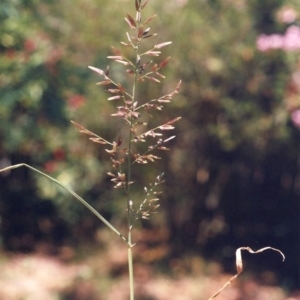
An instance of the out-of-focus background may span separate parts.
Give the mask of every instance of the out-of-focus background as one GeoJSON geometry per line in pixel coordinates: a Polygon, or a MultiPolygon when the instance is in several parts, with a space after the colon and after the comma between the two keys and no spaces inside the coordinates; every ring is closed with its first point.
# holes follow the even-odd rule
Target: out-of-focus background
{"type": "MultiPolygon", "coordinates": [[[[146,83],[139,89],[139,97],[149,99],[173,91],[179,80],[183,80],[181,92],[162,113],[164,121],[180,115],[184,118],[176,126],[177,138],[170,143],[171,148],[158,163],[139,167],[136,171],[140,181],[140,198],[144,186],[164,170],[166,179],[159,213],[149,221],[141,222],[134,232],[136,259],[137,294],[140,300],[171,299],[206,299],[219,289],[235,271],[235,249],[246,245],[255,250],[267,246],[278,248],[287,256],[284,264],[277,252],[267,251],[258,255],[243,253],[245,272],[219,299],[268,300],[299,299],[300,237],[300,2],[296,0],[150,0],[145,10],[146,17],[159,13],[150,25],[152,32],[159,33],[154,42],[174,41],[172,45],[164,48],[164,57],[173,56],[164,73],[167,77],[162,84],[146,83]]],[[[134,14],[134,0],[63,0],[1,0],[0,12],[0,168],[13,164],[25,162],[47,173],[71,187],[121,230],[124,223],[125,207],[122,194],[113,189],[106,172],[111,170],[105,150],[79,134],[68,120],[73,120],[109,139],[116,139],[121,125],[110,117],[114,109],[103,89],[95,84],[99,78],[87,66],[105,68],[109,63],[112,76],[119,82],[126,82],[122,66],[110,63],[105,56],[112,54],[110,46],[121,47],[120,41],[126,41],[125,13],[134,14]]],[[[57,186],[24,168],[0,174],[1,259],[0,298],[6,300],[33,299],[55,300],[110,299],[127,299],[126,247],[105,229],[98,219],[57,186]]]]}

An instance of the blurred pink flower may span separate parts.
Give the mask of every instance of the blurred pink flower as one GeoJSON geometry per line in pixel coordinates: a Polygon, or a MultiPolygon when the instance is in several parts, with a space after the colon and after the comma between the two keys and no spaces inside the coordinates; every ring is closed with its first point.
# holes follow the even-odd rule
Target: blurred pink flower
{"type": "Polygon", "coordinates": [[[278,15],[278,19],[283,23],[289,24],[295,21],[297,17],[297,13],[293,8],[289,7],[284,7],[279,11],[278,15]]]}
{"type": "Polygon", "coordinates": [[[30,39],[26,39],[24,43],[24,48],[26,52],[32,52],[36,50],[36,44],[34,40],[30,39]]]}
{"type": "Polygon", "coordinates": [[[77,94],[76,94],[72,96],[68,99],[68,106],[73,109],[76,109],[82,106],[85,102],[85,97],[81,95],[77,94]]]}
{"type": "Polygon", "coordinates": [[[298,26],[293,25],[288,28],[284,36],[283,37],[283,49],[287,51],[293,51],[300,50],[300,27],[298,26]]]}
{"type": "Polygon", "coordinates": [[[263,52],[265,51],[272,50],[281,49],[285,51],[295,51],[300,50],[300,28],[299,26],[291,25],[287,30],[284,35],[278,34],[267,35],[263,34],[259,35],[259,36],[256,43],[257,47],[258,50],[263,52]]]}
{"type": "Polygon", "coordinates": [[[294,126],[300,127],[300,109],[298,109],[294,111],[291,115],[291,118],[292,122],[296,125],[294,126]]]}
{"type": "Polygon", "coordinates": [[[259,36],[257,40],[257,46],[258,50],[263,51],[261,52],[267,51],[271,49],[278,49],[282,48],[283,44],[283,36],[279,34],[273,34],[268,36],[268,35],[263,34],[259,36]]]}

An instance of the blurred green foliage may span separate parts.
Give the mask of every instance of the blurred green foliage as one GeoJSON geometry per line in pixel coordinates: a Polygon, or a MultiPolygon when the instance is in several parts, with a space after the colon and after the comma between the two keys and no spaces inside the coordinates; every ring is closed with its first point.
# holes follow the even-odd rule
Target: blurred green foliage
{"type": "MultiPolygon", "coordinates": [[[[157,221],[169,227],[175,247],[174,253],[180,253],[183,246],[189,245],[222,259],[232,259],[235,247],[245,243],[250,246],[264,246],[268,242],[275,242],[271,246],[279,247],[296,234],[297,214],[299,210],[299,129],[291,120],[291,113],[300,107],[298,97],[300,90],[291,89],[293,73],[297,71],[298,54],[281,51],[259,52],[256,47],[256,40],[259,34],[281,32],[288,26],[278,20],[278,12],[285,7],[291,7],[300,13],[299,1],[278,0],[274,1],[247,0],[181,0],[167,1],[151,0],[147,8],[149,16],[159,13],[150,30],[158,32],[157,41],[174,41],[165,54],[173,56],[163,85],[147,84],[140,88],[138,97],[153,98],[162,91],[172,92],[180,78],[183,82],[182,92],[173,103],[173,108],[165,112],[164,119],[180,115],[184,118],[177,126],[177,139],[173,143],[173,150],[167,153],[158,170],[167,170],[165,210],[157,221]]],[[[108,161],[104,149],[94,145],[68,124],[70,119],[77,121],[105,138],[114,139],[120,130],[120,123],[110,118],[113,108],[102,89],[95,85],[97,78],[86,67],[92,65],[105,69],[111,46],[121,47],[119,42],[126,40],[124,16],[133,9],[133,1],[73,0],[60,1],[4,0],[0,7],[0,157],[2,165],[7,160],[17,163],[25,161],[43,170],[72,187],[98,209],[109,216],[123,214],[124,206],[117,193],[113,191],[106,175],[108,161]]],[[[14,228],[14,206],[25,205],[21,197],[28,193],[34,199],[31,209],[36,208],[41,199],[54,201],[64,219],[72,226],[79,239],[98,226],[87,225],[85,232],[82,224],[89,216],[87,211],[43,179],[23,171],[17,178],[14,173],[0,177],[2,225],[5,246],[11,249],[23,248],[13,246],[12,237],[15,233],[21,241],[25,232],[13,233],[9,229],[14,228]]],[[[157,173],[147,166],[139,177],[142,185],[147,185],[157,173]]],[[[111,64],[111,73],[121,84],[126,84],[126,78],[119,73],[121,67],[111,64]]],[[[288,243],[286,249],[294,258],[298,246],[288,243]]],[[[286,272],[296,276],[295,268],[289,265],[286,272]]],[[[27,228],[27,232],[40,230],[37,224],[27,228]]]]}

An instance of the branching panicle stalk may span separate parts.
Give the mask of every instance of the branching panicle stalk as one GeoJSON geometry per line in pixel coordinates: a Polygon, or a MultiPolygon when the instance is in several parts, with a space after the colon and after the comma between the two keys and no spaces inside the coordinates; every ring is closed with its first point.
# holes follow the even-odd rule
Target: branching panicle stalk
{"type": "MultiPolygon", "coordinates": [[[[127,192],[127,209],[128,231],[128,243],[131,245],[132,241],[132,229],[133,225],[132,214],[132,205],[130,197],[130,191],[131,171],[132,166],[131,159],[132,137],[133,117],[131,113],[129,121],[129,133],[128,148],[128,152],[127,163],[128,161],[127,170],[126,188],[127,192]]],[[[135,49],[136,56],[134,69],[135,69],[133,85],[132,90],[132,101],[131,110],[134,111],[134,104],[136,100],[137,88],[137,81],[138,71],[140,60],[139,52],[140,44],[139,38],[138,41],[134,49],[135,49]]],[[[128,249],[128,264],[129,274],[130,296],[130,300],[134,300],[134,278],[133,265],[132,246],[129,246],[128,249]]],[[[139,33],[139,28],[141,23],[139,18],[137,21],[137,27],[136,29],[138,37],[139,33]]],[[[141,14],[140,7],[138,13],[141,14]]]]}

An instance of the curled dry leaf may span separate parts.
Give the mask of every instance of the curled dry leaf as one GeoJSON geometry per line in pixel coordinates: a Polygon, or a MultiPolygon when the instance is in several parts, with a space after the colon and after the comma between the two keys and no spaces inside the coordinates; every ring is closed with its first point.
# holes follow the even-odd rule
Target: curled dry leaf
{"type": "Polygon", "coordinates": [[[262,248],[256,251],[254,251],[249,247],[241,247],[236,250],[236,260],[237,274],[231,277],[220,290],[216,292],[213,296],[208,299],[209,300],[216,298],[221,292],[235,280],[243,270],[243,265],[241,253],[242,250],[246,250],[251,253],[255,254],[260,253],[264,251],[269,249],[280,253],[283,259],[284,262],[285,258],[285,257],[283,253],[279,250],[275,248],[269,247],[262,248]]]}

